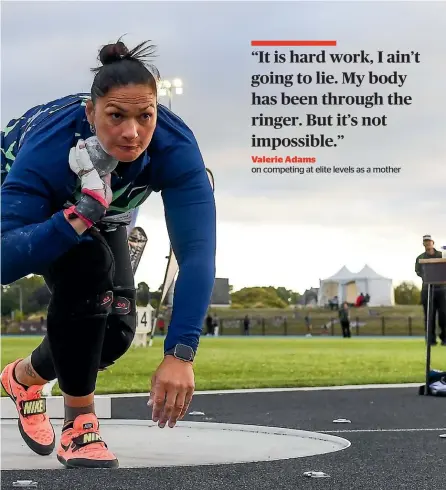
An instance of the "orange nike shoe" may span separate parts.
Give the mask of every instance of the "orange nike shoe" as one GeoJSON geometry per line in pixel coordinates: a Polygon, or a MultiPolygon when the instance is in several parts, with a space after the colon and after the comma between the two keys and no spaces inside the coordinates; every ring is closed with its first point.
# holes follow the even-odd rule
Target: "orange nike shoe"
{"type": "Polygon", "coordinates": [[[18,412],[18,427],[23,439],[29,447],[36,453],[43,456],[51,454],[55,447],[55,433],[49,418],[46,414],[46,399],[41,396],[42,385],[32,385],[26,389],[16,381],[13,375],[15,367],[22,359],[18,359],[5,367],[0,376],[1,384],[6,392],[15,404],[18,412]]]}
{"type": "Polygon", "coordinates": [[[117,459],[113,453],[109,451],[106,444],[102,439],[99,433],[99,422],[95,414],[90,413],[77,416],[73,423],[73,427],[65,430],[62,433],[59,446],[57,452],[57,458],[66,468],[117,468],[119,464],[117,459]]]}

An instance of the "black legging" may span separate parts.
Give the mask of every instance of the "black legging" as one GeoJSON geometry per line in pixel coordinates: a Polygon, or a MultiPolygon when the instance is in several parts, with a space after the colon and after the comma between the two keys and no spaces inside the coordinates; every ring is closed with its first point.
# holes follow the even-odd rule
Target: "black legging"
{"type": "Polygon", "coordinates": [[[125,226],[114,231],[99,233],[95,231],[90,232],[92,240],[82,242],[58,259],[44,276],[52,295],[48,310],[47,333],[42,342],[32,353],[31,362],[38,375],[47,380],[58,378],[59,386],[64,393],[73,396],[84,396],[92,393],[95,389],[98,370],[110,365],[127,351],[131,344],[135,334],[136,322],[134,278],[131,266],[125,226]],[[122,315],[100,305],[106,291],[113,291],[114,299],[118,296],[129,299],[131,304],[130,314],[122,315]]]}
{"type": "MultiPolygon", "coordinates": [[[[436,319],[438,314],[439,337],[442,342],[446,342],[446,292],[443,287],[433,286],[433,296],[431,316],[430,320],[431,328],[431,334],[430,343],[436,343],[436,319]]],[[[421,298],[423,306],[425,331],[427,331],[427,314],[428,292],[427,287],[424,286],[421,294],[421,298]]]]}
{"type": "Polygon", "coordinates": [[[344,338],[351,337],[350,325],[350,321],[348,320],[346,321],[341,321],[340,324],[341,324],[342,332],[344,338]]]}

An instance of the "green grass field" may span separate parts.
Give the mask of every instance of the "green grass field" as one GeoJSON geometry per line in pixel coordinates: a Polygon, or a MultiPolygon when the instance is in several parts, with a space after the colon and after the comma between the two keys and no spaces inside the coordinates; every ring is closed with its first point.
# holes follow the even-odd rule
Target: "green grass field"
{"type": "MultiPolygon", "coordinates": [[[[212,338],[202,337],[195,365],[196,390],[257,388],[268,387],[292,387],[415,382],[424,383],[425,347],[423,339],[354,338],[349,339],[333,338],[223,338],[212,338]]],[[[99,373],[96,393],[115,393],[147,392],[150,377],[162,358],[162,338],[155,338],[155,345],[151,348],[131,348],[126,355],[107,371],[99,373]]],[[[39,342],[39,338],[1,338],[1,367],[18,358],[27,356],[39,342]]],[[[446,347],[437,346],[432,348],[432,368],[446,370],[446,347]]],[[[56,385],[53,393],[61,394],[56,385]]]]}

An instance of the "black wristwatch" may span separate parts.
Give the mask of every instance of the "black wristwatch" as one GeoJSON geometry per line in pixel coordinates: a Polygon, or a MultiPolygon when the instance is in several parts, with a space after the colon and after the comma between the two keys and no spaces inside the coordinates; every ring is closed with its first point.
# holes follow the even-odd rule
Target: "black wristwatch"
{"type": "Polygon", "coordinates": [[[164,353],[165,357],[167,355],[171,355],[183,361],[190,362],[194,361],[195,354],[194,350],[189,346],[182,344],[176,344],[174,347],[168,350],[164,353]]]}

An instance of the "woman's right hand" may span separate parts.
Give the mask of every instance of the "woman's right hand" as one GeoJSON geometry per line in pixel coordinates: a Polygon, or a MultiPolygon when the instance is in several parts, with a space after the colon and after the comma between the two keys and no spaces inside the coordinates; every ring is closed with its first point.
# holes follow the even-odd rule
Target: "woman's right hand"
{"type": "Polygon", "coordinates": [[[101,178],[98,171],[95,167],[89,155],[83,140],[79,140],[76,146],[70,150],[69,159],[69,164],[72,171],[80,178],[82,190],[82,196],[78,203],[65,211],[65,216],[68,221],[78,218],[83,222],[84,226],[79,227],[76,224],[75,229],[79,232],[80,228],[84,231],[92,226],[104,217],[113,197],[110,185],[111,179],[111,172],[101,178]]]}
{"type": "Polygon", "coordinates": [[[102,198],[109,205],[112,199],[112,192],[110,187],[111,173],[110,173],[102,177],[101,178],[98,171],[95,167],[89,155],[84,141],[80,139],[75,147],[71,148],[69,156],[69,164],[72,171],[80,178],[82,191],[86,190],[89,195],[94,198],[96,194],[102,198]]]}

